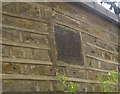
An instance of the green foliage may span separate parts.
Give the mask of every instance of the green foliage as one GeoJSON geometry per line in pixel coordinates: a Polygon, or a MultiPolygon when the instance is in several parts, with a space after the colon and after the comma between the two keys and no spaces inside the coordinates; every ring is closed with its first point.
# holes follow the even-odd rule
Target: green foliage
{"type": "Polygon", "coordinates": [[[113,71],[112,71],[107,74],[107,78],[102,78],[101,76],[97,76],[97,77],[99,81],[100,83],[101,81],[100,88],[103,93],[104,92],[112,92],[114,89],[112,85],[113,84],[118,84],[118,74],[113,71]]]}
{"type": "Polygon", "coordinates": [[[60,87],[59,87],[62,91],[67,92],[76,92],[77,85],[72,82],[67,82],[67,76],[66,78],[65,74],[60,73],[56,72],[56,76],[57,78],[60,82],[60,87]]]}

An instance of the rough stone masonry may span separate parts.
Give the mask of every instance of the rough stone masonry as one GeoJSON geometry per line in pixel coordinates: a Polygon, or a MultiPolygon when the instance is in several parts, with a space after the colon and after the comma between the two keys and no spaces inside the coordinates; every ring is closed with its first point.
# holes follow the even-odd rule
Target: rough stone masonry
{"type": "MultiPolygon", "coordinates": [[[[96,76],[99,75],[105,77],[107,73],[111,70],[118,72],[118,54],[120,50],[119,46],[120,47],[118,35],[119,28],[116,20],[112,18],[118,17],[113,14],[107,11],[107,16],[105,16],[105,9],[98,6],[100,5],[94,5],[95,10],[91,8],[94,7],[90,4],[86,6],[80,3],[70,3],[64,2],[58,3],[52,2],[54,3],[46,3],[36,2],[32,3],[28,2],[14,2],[4,3],[3,1],[2,6],[3,11],[2,12],[2,70],[3,78],[2,82],[3,86],[3,92],[24,92],[47,91],[60,91],[58,86],[59,82],[55,79],[55,75],[56,69],[66,74],[68,78],[68,81],[73,81],[79,85],[77,90],[81,92],[100,92],[99,83],[96,76]],[[89,5],[89,9],[87,8],[89,5]]],[[[114,91],[118,91],[118,86],[114,84],[114,91]]]]}

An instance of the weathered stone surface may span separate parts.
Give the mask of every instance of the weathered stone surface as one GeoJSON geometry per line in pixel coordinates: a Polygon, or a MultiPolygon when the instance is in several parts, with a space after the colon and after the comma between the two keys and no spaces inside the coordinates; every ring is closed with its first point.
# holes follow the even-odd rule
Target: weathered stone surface
{"type": "Polygon", "coordinates": [[[77,85],[77,91],[80,92],[86,92],[86,88],[85,83],[76,83],[77,85]]]}
{"type": "Polygon", "coordinates": [[[3,40],[13,42],[19,42],[20,40],[19,36],[20,37],[19,35],[19,31],[13,29],[7,28],[2,28],[2,36],[3,40]]]}
{"type": "Polygon", "coordinates": [[[7,46],[3,46],[3,56],[8,56],[14,58],[21,58],[30,59],[43,60],[50,60],[49,54],[47,50],[43,50],[28,48],[19,47],[7,46]]]}
{"type": "Polygon", "coordinates": [[[41,7],[37,5],[35,5],[31,3],[32,4],[28,3],[21,3],[17,5],[16,5],[18,9],[17,11],[19,11],[16,13],[20,14],[30,17],[41,18],[43,16],[41,11],[41,7]]]}
{"type": "Polygon", "coordinates": [[[28,32],[21,32],[21,42],[26,44],[37,45],[35,46],[42,45],[47,45],[48,43],[47,37],[44,35],[33,34],[28,32]]]}
{"type": "Polygon", "coordinates": [[[19,80],[3,80],[2,83],[3,88],[3,92],[34,92],[35,90],[35,82],[33,81],[19,80]]]}
{"type": "Polygon", "coordinates": [[[61,82],[55,81],[53,81],[53,90],[56,91],[63,91],[63,89],[60,83],[61,82]]]}
{"type": "Polygon", "coordinates": [[[40,65],[32,65],[28,64],[30,65],[26,64],[22,64],[21,67],[21,73],[24,74],[31,75],[29,74],[34,75],[55,75],[54,71],[52,66],[40,65]]]}
{"type": "Polygon", "coordinates": [[[98,84],[93,84],[94,93],[95,92],[101,92],[100,85],[98,84]]]}
{"type": "Polygon", "coordinates": [[[41,60],[50,60],[49,54],[47,50],[39,50],[35,49],[34,52],[34,57],[33,55],[34,59],[41,60]]]}
{"type": "Polygon", "coordinates": [[[50,91],[50,81],[36,81],[36,86],[37,90],[35,91],[46,92],[50,91]]]}
{"type": "MultiPolygon", "coordinates": [[[[94,14],[90,11],[87,10],[78,4],[72,3],[32,3],[28,2],[24,3],[16,3],[18,2],[12,3],[3,3],[3,16],[2,20],[4,25],[3,30],[3,34],[2,38],[6,41],[3,43],[2,56],[9,59],[21,59],[20,61],[25,60],[32,60],[33,64],[26,62],[26,64],[22,64],[15,61],[13,64],[10,60],[11,63],[7,62],[3,62],[2,67],[4,74],[21,75],[32,75],[31,80],[34,74],[36,76],[42,75],[47,76],[55,76],[55,71],[64,73],[67,77],[74,78],[85,79],[88,81],[90,80],[97,81],[97,75],[103,76],[101,77],[106,78],[107,74],[102,72],[96,71],[92,69],[107,70],[113,70],[118,71],[118,64],[113,64],[108,61],[118,62],[118,57],[116,52],[119,52],[119,48],[117,44],[119,40],[118,39],[118,26],[113,23],[111,23],[98,15],[94,14]],[[57,60],[52,60],[53,64],[57,64],[62,61],[62,63],[68,63],[62,66],[54,67],[50,65],[46,65],[34,64],[34,60],[41,61],[39,62],[46,61],[51,61],[51,57],[57,57],[57,60]],[[73,64],[83,67],[82,70],[71,66],[67,66],[69,64],[73,64]],[[10,25],[14,28],[21,29],[19,30],[13,29],[5,27],[6,25],[10,25]],[[49,47],[50,49],[46,50],[42,50],[41,47],[49,47]],[[83,60],[83,55],[85,58],[85,67],[83,60]],[[89,70],[84,70],[84,68],[92,68],[89,70]],[[54,46],[48,43],[53,43],[56,42],[54,46]],[[49,54],[49,53],[53,51],[53,55],[49,54]],[[49,40],[51,36],[53,40],[49,40]],[[109,62],[102,62],[106,60],[109,62]],[[90,58],[91,55],[94,58],[90,58]],[[25,28],[27,30],[22,30],[25,28]],[[99,48],[104,48],[102,49],[99,48]]],[[[56,91],[60,91],[61,84],[57,81],[43,81],[23,80],[10,80],[3,80],[3,91],[8,92],[20,92],[49,91],[51,90],[56,91]]],[[[85,83],[81,83],[75,82],[78,86],[76,91],[83,92],[85,91],[90,92],[99,92],[99,88],[98,84],[85,83]]],[[[118,89],[114,86],[116,91],[118,89]]]]}
{"type": "MultiPolygon", "coordinates": [[[[17,58],[24,58],[28,56],[24,54],[27,53],[24,51],[29,49],[25,48],[17,47],[12,47],[11,45],[11,48],[10,53],[11,51],[10,57],[17,58]]],[[[29,51],[29,53],[30,53],[30,52],[29,51]]]]}
{"type": "Polygon", "coordinates": [[[87,88],[87,92],[93,92],[93,84],[91,84],[87,83],[86,88],[87,88]]]}
{"type": "Polygon", "coordinates": [[[55,38],[57,50],[57,55],[58,61],[62,61],[70,64],[74,64],[83,65],[83,60],[81,52],[82,48],[81,47],[80,37],[79,33],[69,30],[63,28],[59,26],[56,26],[55,29],[55,38]]]}
{"type": "Polygon", "coordinates": [[[20,72],[20,65],[19,64],[11,63],[3,63],[2,66],[2,72],[6,74],[19,74],[20,72]]]}
{"type": "Polygon", "coordinates": [[[6,46],[2,45],[2,56],[5,57],[9,57],[10,55],[10,46],[6,46]]]}
{"type": "Polygon", "coordinates": [[[9,16],[4,15],[2,19],[3,24],[8,24],[9,25],[21,27],[34,30],[37,30],[41,32],[47,32],[48,29],[47,24],[39,22],[32,20],[30,20],[22,18],[17,18],[9,16]]]}
{"type": "Polygon", "coordinates": [[[70,68],[66,68],[67,76],[70,77],[75,78],[86,79],[87,78],[87,74],[85,70],[79,69],[70,68]]]}
{"type": "Polygon", "coordinates": [[[99,75],[99,72],[97,71],[93,71],[89,70],[88,69],[87,74],[88,79],[93,80],[97,80],[97,75],[99,75]]]}
{"type": "Polygon", "coordinates": [[[82,23],[76,20],[72,19],[71,18],[58,13],[55,14],[55,19],[59,22],[61,22],[69,26],[77,29],[82,28],[82,23]],[[68,23],[69,23],[69,24],[68,25],[68,23]]]}
{"type": "Polygon", "coordinates": [[[85,51],[85,55],[86,54],[90,55],[95,56],[96,52],[96,48],[95,48],[91,46],[85,45],[85,49],[84,47],[85,51]]]}
{"type": "Polygon", "coordinates": [[[100,67],[101,65],[101,69],[108,70],[113,70],[117,71],[118,66],[114,64],[105,62],[101,62],[100,65],[101,63],[100,67]]]}
{"type": "Polygon", "coordinates": [[[89,67],[98,69],[99,67],[99,62],[95,59],[90,58],[86,57],[86,66],[89,67]]]}
{"type": "Polygon", "coordinates": [[[2,7],[3,11],[8,11],[9,12],[16,13],[16,3],[15,2],[11,3],[4,2],[2,7]]]}

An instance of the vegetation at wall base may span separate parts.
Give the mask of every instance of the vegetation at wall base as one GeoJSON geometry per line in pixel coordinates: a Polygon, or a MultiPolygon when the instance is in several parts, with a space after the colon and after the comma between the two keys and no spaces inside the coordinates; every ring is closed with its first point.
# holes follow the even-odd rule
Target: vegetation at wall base
{"type": "Polygon", "coordinates": [[[118,85],[118,75],[120,74],[113,72],[115,71],[110,71],[107,75],[107,79],[103,78],[101,78],[103,77],[98,75],[98,77],[97,75],[98,80],[100,83],[100,90],[103,92],[113,92],[114,90],[114,86],[112,85],[118,85]]]}

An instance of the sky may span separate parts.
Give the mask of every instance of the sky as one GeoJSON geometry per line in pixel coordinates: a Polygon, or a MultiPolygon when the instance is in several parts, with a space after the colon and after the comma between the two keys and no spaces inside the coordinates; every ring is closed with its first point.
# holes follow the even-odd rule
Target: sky
{"type": "MultiPolygon", "coordinates": [[[[103,3],[102,6],[109,10],[110,7],[110,5],[105,3],[103,3]]],[[[119,2],[120,0],[108,0],[106,1],[112,1],[110,2],[115,1],[119,2]]],[[[100,1],[102,0],[97,0],[97,1],[100,5],[100,1]]],[[[110,9],[110,11],[114,13],[113,7],[111,11],[110,9]]],[[[117,2],[116,5],[118,6],[117,2]]]]}

